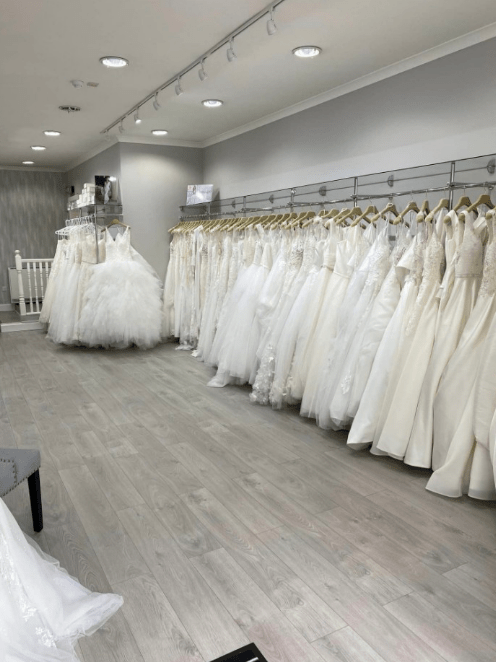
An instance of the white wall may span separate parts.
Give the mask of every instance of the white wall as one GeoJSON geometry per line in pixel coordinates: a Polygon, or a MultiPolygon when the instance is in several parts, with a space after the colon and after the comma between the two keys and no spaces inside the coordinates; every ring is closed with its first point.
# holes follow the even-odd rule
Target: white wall
{"type": "Polygon", "coordinates": [[[204,149],[204,183],[214,184],[223,198],[324,181],[340,178],[492,153],[496,151],[496,38],[435,61],[236,137],[204,149]]]}
{"type": "Polygon", "coordinates": [[[126,222],[132,227],[132,244],[155,269],[162,279],[165,275],[166,267],[168,263],[170,236],[167,231],[179,221],[179,206],[185,204],[187,184],[202,182],[203,172],[202,149],[128,143],[121,143],[121,190],[126,222]]]}

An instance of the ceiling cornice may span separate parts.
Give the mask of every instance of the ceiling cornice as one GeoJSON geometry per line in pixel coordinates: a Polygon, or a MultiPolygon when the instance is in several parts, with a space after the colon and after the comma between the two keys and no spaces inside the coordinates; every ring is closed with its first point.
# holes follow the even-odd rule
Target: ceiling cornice
{"type": "Polygon", "coordinates": [[[320,94],[307,99],[236,128],[203,141],[200,146],[207,147],[229,139],[313,107],[373,84],[472,46],[496,37],[496,22],[488,25],[437,46],[378,70],[320,94]]]}
{"type": "Polygon", "coordinates": [[[151,145],[166,146],[174,146],[194,148],[199,148],[203,147],[203,143],[199,141],[198,142],[171,138],[165,138],[159,139],[151,137],[137,136],[127,136],[118,136],[118,141],[122,143],[135,143],[151,145]]]}
{"type": "Polygon", "coordinates": [[[65,172],[64,168],[58,167],[51,167],[29,166],[16,166],[0,165],[0,170],[24,171],[47,172],[57,172],[55,173],[65,172]]]}

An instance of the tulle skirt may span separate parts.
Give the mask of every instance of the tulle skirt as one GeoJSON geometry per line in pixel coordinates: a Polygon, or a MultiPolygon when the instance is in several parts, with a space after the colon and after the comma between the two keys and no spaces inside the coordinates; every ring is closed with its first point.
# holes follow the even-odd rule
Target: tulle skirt
{"type": "Polygon", "coordinates": [[[120,607],[123,601],[119,595],[93,593],[81,585],[61,568],[56,560],[44,553],[34,541],[25,537],[4,502],[0,498],[0,659],[4,662],[77,662],[74,646],[81,636],[90,635],[105,623],[120,607]]]}
{"type": "Polygon", "coordinates": [[[161,336],[163,311],[161,298],[162,294],[160,281],[151,271],[137,260],[105,262],[91,266],[91,275],[85,294],[85,299],[77,327],[77,332],[80,342],[91,347],[111,347],[120,349],[135,345],[142,349],[151,348],[160,342],[161,336]]]}

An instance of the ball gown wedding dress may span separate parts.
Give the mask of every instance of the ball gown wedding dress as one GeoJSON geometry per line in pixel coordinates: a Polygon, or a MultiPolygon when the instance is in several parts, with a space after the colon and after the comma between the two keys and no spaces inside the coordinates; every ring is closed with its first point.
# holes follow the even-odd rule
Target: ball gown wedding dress
{"type": "MultiPolygon", "coordinates": [[[[428,490],[450,497],[458,497],[469,492],[472,461],[476,444],[474,434],[475,392],[479,366],[485,365],[485,342],[489,335],[496,314],[496,220],[487,219],[489,239],[484,258],[483,275],[477,301],[465,326],[459,343],[445,369],[434,401],[433,422],[433,441],[432,464],[434,471],[427,485],[428,490]]],[[[489,403],[485,427],[488,433],[491,415],[489,403]]],[[[486,438],[476,423],[476,428],[480,439],[486,438]]],[[[490,473],[487,469],[482,475],[486,476],[490,473]]],[[[474,473],[474,489],[477,478],[474,473]]]]}
{"type": "Polygon", "coordinates": [[[143,349],[151,348],[160,342],[162,330],[162,290],[160,281],[152,269],[146,262],[130,245],[130,229],[128,227],[113,239],[110,231],[106,231],[106,258],[104,262],[92,265],[83,305],[77,327],[77,336],[80,342],[91,347],[110,347],[120,349],[135,345],[143,349]]]}
{"type": "Polygon", "coordinates": [[[398,459],[403,459],[405,454],[412,428],[422,385],[430,359],[434,341],[439,303],[438,294],[445,257],[444,248],[439,239],[435,228],[433,228],[426,248],[422,278],[417,298],[404,331],[405,338],[400,355],[393,370],[393,375],[388,387],[391,396],[386,395],[380,434],[377,445],[378,450],[398,459]]]}
{"type": "Polygon", "coordinates": [[[422,274],[423,258],[426,243],[424,239],[424,225],[422,230],[418,233],[396,267],[396,271],[399,282],[404,282],[397,305],[384,333],[373,362],[369,378],[367,382],[355,417],[348,436],[347,444],[358,450],[372,444],[371,452],[375,454],[382,454],[377,449],[379,419],[381,408],[389,383],[396,358],[401,350],[404,328],[417,297],[422,274]]]}
{"type": "Polygon", "coordinates": [[[53,304],[56,296],[56,289],[58,282],[58,275],[61,269],[62,264],[65,258],[65,252],[67,243],[67,239],[62,239],[57,242],[57,248],[53,260],[44,298],[42,308],[39,319],[40,323],[47,324],[49,323],[53,304]]]}
{"type": "Polygon", "coordinates": [[[460,219],[465,218],[465,222],[460,221],[455,231],[463,235],[454,258],[454,283],[448,296],[448,301],[440,306],[433,350],[421,390],[414,422],[404,459],[405,463],[418,467],[431,468],[432,459],[433,417],[435,397],[442,374],[459,343],[463,330],[475,304],[481,281],[483,264],[483,247],[473,228],[472,215],[461,212],[460,219]]]}
{"type": "Polygon", "coordinates": [[[24,535],[4,502],[0,498],[0,661],[5,662],[78,662],[74,647],[81,636],[90,635],[105,623],[120,607],[123,601],[119,595],[94,593],[86,589],[60,567],[57,561],[43,552],[36,543],[24,535]]]}

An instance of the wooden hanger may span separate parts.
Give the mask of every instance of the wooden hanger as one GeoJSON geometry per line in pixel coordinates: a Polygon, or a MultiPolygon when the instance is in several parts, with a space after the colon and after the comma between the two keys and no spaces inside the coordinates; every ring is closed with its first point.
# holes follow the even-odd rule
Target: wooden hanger
{"type": "Polygon", "coordinates": [[[473,204],[469,205],[466,211],[471,212],[478,209],[481,206],[485,205],[490,209],[494,209],[494,205],[491,200],[490,195],[486,193],[482,193],[473,204]]]}
{"type": "Polygon", "coordinates": [[[439,211],[444,208],[449,210],[449,200],[446,198],[442,198],[432,211],[428,213],[424,220],[426,221],[424,222],[431,222],[439,211]]]}
{"type": "Polygon", "coordinates": [[[416,202],[412,200],[398,216],[392,220],[391,224],[394,225],[400,224],[403,220],[407,213],[411,211],[415,211],[415,212],[419,213],[420,211],[416,202]]]}
{"type": "Polygon", "coordinates": [[[463,207],[470,207],[472,204],[470,198],[464,194],[464,195],[460,197],[460,198],[453,208],[453,211],[457,212],[459,210],[463,207]]]}
{"type": "Polygon", "coordinates": [[[355,218],[355,220],[351,224],[351,228],[357,225],[363,220],[370,224],[371,220],[369,217],[370,214],[374,214],[374,215],[379,213],[376,206],[372,205],[369,205],[362,214],[355,218]]]}
{"type": "Polygon", "coordinates": [[[374,223],[381,217],[385,219],[387,213],[392,213],[396,218],[399,214],[394,203],[390,202],[388,202],[388,203],[384,209],[383,209],[374,216],[372,217],[371,222],[374,223]]]}

